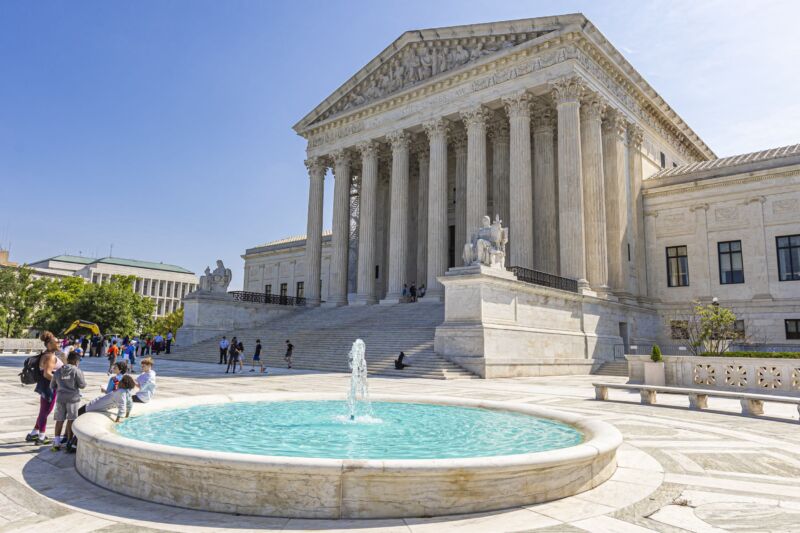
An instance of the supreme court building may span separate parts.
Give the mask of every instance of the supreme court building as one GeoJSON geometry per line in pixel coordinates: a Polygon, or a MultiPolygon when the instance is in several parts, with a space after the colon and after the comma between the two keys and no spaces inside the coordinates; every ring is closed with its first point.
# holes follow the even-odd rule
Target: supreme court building
{"type": "MultiPolygon", "coordinates": [[[[769,333],[769,342],[797,343],[800,313],[800,145],[720,159],[582,14],[567,15],[405,32],[297,123],[293,129],[308,141],[306,165],[309,181],[307,235],[290,246],[261,246],[246,252],[244,290],[258,292],[284,283],[270,273],[285,254],[301,254],[302,260],[293,259],[289,296],[300,280],[308,305],[352,306],[400,302],[404,284],[426,285],[425,302],[443,302],[450,268],[461,266],[461,251],[485,215],[498,215],[509,229],[507,264],[521,278],[539,279],[539,272],[575,283],[574,297],[505,278],[501,285],[482,285],[467,275],[481,287],[482,312],[457,320],[448,300],[445,323],[437,332],[437,351],[459,351],[438,338],[475,320],[496,325],[508,339],[511,330],[534,329],[551,320],[546,310],[562,297],[581,307],[583,333],[611,343],[664,342],[664,314],[698,300],[709,301],[715,296],[769,333]],[[323,194],[325,178],[334,180],[333,227],[323,266],[323,194]],[[525,299],[537,308],[536,319],[524,324],[520,307],[525,299]]],[[[551,307],[576,315],[567,303],[551,307]]]]}

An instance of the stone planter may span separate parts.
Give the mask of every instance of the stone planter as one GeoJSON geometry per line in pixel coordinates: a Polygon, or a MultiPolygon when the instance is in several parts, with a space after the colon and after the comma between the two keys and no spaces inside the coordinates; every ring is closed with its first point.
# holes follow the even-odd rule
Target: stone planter
{"type": "Polygon", "coordinates": [[[665,366],[664,362],[651,362],[644,362],[644,383],[647,385],[660,386],[664,386],[666,382],[665,373],[665,366]]]}

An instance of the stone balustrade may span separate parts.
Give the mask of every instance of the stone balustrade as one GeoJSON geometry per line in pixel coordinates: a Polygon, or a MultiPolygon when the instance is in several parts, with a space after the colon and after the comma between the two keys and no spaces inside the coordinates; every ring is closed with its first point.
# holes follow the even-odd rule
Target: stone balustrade
{"type": "MultiPolygon", "coordinates": [[[[800,359],[726,357],[664,356],[666,386],[705,388],[736,391],[758,391],[764,393],[789,393],[800,394],[800,359]]],[[[650,361],[650,356],[627,355],[630,383],[644,383],[644,364],[650,361]]]]}

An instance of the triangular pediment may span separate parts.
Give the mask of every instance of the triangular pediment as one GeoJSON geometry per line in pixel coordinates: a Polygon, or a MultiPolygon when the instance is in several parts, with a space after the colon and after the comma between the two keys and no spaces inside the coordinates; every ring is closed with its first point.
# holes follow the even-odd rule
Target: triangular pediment
{"type": "Polygon", "coordinates": [[[535,18],[510,21],[410,31],[405,33],[371,61],[294,126],[295,131],[301,132],[310,126],[332,117],[373,103],[408,89],[428,82],[488,57],[506,53],[522,44],[552,33],[557,33],[567,26],[579,25],[586,20],[581,14],[564,16],[535,18]]]}

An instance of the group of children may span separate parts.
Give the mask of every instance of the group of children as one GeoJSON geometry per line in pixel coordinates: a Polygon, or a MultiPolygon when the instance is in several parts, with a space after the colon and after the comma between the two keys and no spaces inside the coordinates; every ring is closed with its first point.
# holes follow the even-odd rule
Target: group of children
{"type": "Polygon", "coordinates": [[[52,450],[57,451],[64,447],[67,453],[74,452],[76,441],[72,431],[72,426],[77,417],[87,412],[103,412],[116,409],[116,422],[130,415],[132,403],[145,403],[154,397],[156,387],[156,374],[153,368],[153,358],[145,357],[141,362],[141,373],[135,378],[128,372],[134,368],[123,360],[114,362],[109,372],[111,376],[106,387],[101,388],[102,395],[79,407],[82,396],[81,391],[87,386],[83,372],[80,368],[81,356],[80,350],[72,350],[66,356],[66,364],[62,360],[63,354],[51,349],[52,345],[51,337],[42,338],[46,345],[46,350],[39,357],[39,375],[37,379],[36,391],[43,398],[39,416],[34,430],[25,438],[38,444],[51,444],[44,433],[46,418],[54,406],[55,433],[52,450]]]}

